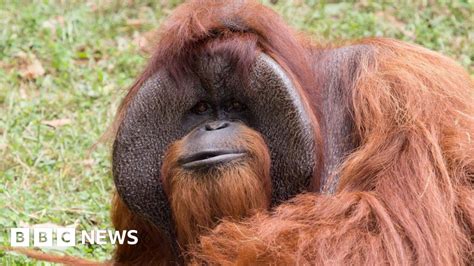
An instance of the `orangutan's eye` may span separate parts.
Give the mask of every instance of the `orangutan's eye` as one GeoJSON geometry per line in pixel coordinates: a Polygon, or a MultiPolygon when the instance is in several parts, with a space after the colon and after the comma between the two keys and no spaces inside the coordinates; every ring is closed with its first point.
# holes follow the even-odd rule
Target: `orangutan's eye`
{"type": "Polygon", "coordinates": [[[245,110],[246,108],[247,107],[243,104],[237,101],[230,101],[225,107],[226,112],[241,112],[245,110]]]}
{"type": "Polygon", "coordinates": [[[203,114],[209,111],[210,109],[210,104],[206,102],[202,101],[200,102],[199,102],[192,108],[192,112],[196,114],[203,114]]]}

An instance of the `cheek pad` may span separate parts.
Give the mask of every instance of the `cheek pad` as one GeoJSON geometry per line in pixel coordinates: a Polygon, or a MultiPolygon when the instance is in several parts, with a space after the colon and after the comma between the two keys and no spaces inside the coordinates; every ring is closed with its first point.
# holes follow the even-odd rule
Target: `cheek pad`
{"type": "Polygon", "coordinates": [[[264,54],[260,54],[257,59],[252,72],[250,88],[245,93],[256,119],[255,128],[263,135],[270,150],[272,163],[271,171],[272,181],[272,201],[274,205],[286,200],[306,189],[313,175],[316,160],[315,155],[315,136],[309,113],[305,108],[300,94],[296,89],[292,81],[281,67],[271,58],[264,54]]]}
{"type": "MultiPolygon", "coordinates": [[[[191,100],[196,98],[198,92],[182,89],[177,93],[173,83],[163,74],[156,74],[144,83],[133,99],[120,126],[113,147],[113,176],[118,193],[132,211],[147,218],[164,231],[173,240],[173,229],[171,212],[168,201],[160,181],[160,171],[165,150],[170,143],[186,135],[181,125],[181,115],[192,106],[191,100]]],[[[271,152],[272,200],[274,204],[281,202],[302,191],[308,186],[315,163],[315,140],[310,118],[302,103],[302,98],[296,90],[291,80],[278,64],[267,55],[261,54],[257,58],[250,76],[250,89],[238,91],[248,100],[246,104],[254,115],[253,127],[262,134],[271,152]]]]}
{"type": "Polygon", "coordinates": [[[156,74],[146,81],[139,90],[131,102],[121,123],[113,147],[113,173],[116,189],[123,200],[132,211],[141,215],[150,220],[168,234],[172,232],[172,222],[170,208],[160,180],[160,171],[165,150],[169,144],[185,135],[180,126],[181,115],[189,105],[187,99],[194,99],[193,95],[186,95],[185,91],[177,92],[169,78],[162,74],[156,74]]]}

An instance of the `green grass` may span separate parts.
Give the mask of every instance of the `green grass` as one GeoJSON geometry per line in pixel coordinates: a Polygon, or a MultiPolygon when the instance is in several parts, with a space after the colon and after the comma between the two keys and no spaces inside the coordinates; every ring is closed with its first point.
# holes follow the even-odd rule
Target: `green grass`
{"type": "MultiPolygon", "coordinates": [[[[110,145],[101,143],[96,149],[90,150],[110,124],[119,101],[142,67],[147,57],[137,46],[139,37],[157,27],[179,1],[12,1],[0,0],[0,96],[0,245],[9,245],[9,228],[48,223],[62,225],[77,224],[77,230],[85,230],[110,228],[109,203],[113,187],[110,169],[110,145]],[[36,59],[41,66],[28,70],[36,59]]],[[[368,36],[388,36],[416,43],[450,56],[474,73],[474,0],[461,1],[404,1],[394,4],[375,1],[332,3],[316,1],[279,1],[274,7],[293,27],[311,33],[316,40],[327,41],[368,36]]],[[[65,253],[100,260],[108,259],[113,247],[92,245],[69,248],[65,253]]],[[[37,263],[22,256],[0,252],[0,264],[36,265],[37,263]]]]}

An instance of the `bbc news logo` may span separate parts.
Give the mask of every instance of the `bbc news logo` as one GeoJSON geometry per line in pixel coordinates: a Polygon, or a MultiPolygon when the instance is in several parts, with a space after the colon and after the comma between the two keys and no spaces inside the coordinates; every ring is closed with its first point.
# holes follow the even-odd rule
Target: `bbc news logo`
{"type": "Polygon", "coordinates": [[[108,243],[115,244],[123,244],[134,245],[138,243],[137,230],[124,230],[120,231],[110,230],[102,230],[82,231],[76,234],[75,228],[60,227],[56,228],[10,228],[10,243],[12,247],[29,247],[31,244],[36,247],[69,247],[77,245],[93,244],[104,245],[108,243]]]}

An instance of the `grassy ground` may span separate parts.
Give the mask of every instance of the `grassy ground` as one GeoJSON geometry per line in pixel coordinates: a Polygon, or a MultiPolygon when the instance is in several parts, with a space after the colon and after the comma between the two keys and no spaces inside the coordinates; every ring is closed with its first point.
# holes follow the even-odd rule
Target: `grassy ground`
{"type": "MultiPolygon", "coordinates": [[[[75,225],[78,230],[110,227],[109,212],[109,200],[113,189],[110,171],[110,145],[101,144],[89,153],[91,146],[96,143],[111,121],[118,102],[147,59],[139,47],[144,35],[159,24],[179,1],[14,1],[0,0],[0,245],[9,245],[9,228],[39,225],[47,226],[62,225],[75,225]]],[[[313,1],[279,1],[274,7],[292,25],[311,34],[317,39],[324,41],[367,36],[388,36],[420,44],[453,57],[474,74],[474,1],[404,1],[395,4],[372,1],[333,3],[313,1]]],[[[112,246],[89,245],[66,249],[66,253],[101,260],[109,258],[112,246]]],[[[0,253],[0,264],[36,264],[22,256],[0,253]]]]}

